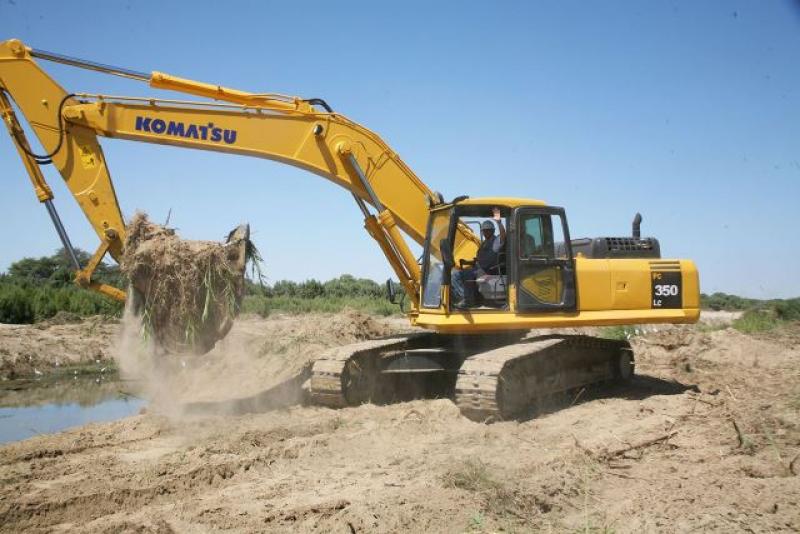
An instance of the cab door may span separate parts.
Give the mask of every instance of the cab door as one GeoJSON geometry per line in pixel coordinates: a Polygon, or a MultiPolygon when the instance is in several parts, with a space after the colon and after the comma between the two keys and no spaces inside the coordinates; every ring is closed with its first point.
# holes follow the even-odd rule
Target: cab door
{"type": "Polygon", "coordinates": [[[566,217],[563,208],[545,207],[526,207],[516,209],[514,224],[514,234],[512,248],[517,309],[522,312],[572,311],[576,309],[576,278],[566,217]]]}

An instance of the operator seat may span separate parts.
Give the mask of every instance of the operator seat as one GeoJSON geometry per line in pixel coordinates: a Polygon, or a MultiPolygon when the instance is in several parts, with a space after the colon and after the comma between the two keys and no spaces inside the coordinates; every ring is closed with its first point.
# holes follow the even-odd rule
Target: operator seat
{"type": "Polygon", "coordinates": [[[477,288],[477,292],[484,305],[491,307],[501,308],[506,306],[507,302],[507,275],[506,266],[507,262],[506,245],[508,243],[503,243],[498,253],[498,264],[492,267],[482,276],[476,280],[477,288]]]}

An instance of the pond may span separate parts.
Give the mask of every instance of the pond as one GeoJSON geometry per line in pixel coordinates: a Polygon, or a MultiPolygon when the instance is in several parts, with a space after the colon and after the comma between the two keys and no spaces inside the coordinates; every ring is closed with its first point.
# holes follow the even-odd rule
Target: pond
{"type": "Polygon", "coordinates": [[[0,444],[26,439],[37,435],[52,433],[93,422],[111,421],[138,413],[147,403],[131,393],[135,386],[133,382],[121,381],[114,373],[95,376],[80,376],[19,380],[0,382],[0,444]]]}

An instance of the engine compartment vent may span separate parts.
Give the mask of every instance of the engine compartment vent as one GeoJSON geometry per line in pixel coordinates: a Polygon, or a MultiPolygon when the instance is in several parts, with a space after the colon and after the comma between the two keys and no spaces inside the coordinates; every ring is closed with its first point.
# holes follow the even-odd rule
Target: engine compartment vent
{"type": "Polygon", "coordinates": [[[656,238],[612,237],[600,237],[596,238],[585,238],[570,240],[574,256],[580,254],[588,258],[660,258],[660,244],[656,238]]]}

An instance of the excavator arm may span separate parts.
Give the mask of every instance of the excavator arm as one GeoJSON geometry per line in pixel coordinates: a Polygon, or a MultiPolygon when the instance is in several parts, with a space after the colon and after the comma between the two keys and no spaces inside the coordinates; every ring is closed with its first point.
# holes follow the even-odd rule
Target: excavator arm
{"type": "MultiPolygon", "coordinates": [[[[119,261],[125,239],[125,224],[98,136],[265,158],[302,168],[330,180],[351,192],[365,219],[365,228],[380,246],[412,302],[414,310],[419,308],[420,268],[401,231],[418,243],[424,243],[429,207],[442,202],[441,196],[431,191],[378,135],[330,109],[324,101],[270,94],[255,94],[156,73],[148,74],[88,62],[28,48],[17,39],[0,43],[0,111],[33,183],[38,199],[46,204],[66,249],[72,249],[52,204],[53,195],[38,166],[52,162],[102,241],[89,265],[83,268],[76,264],[78,283],[122,300],[123,292],[91,282],[91,272],[106,252],[119,261]],[[68,93],[40,68],[35,58],[50,60],[147,82],[153,88],[178,91],[218,101],[185,101],[68,93]],[[11,102],[14,102],[46,152],[36,155],[31,149],[11,102]]],[[[468,228],[460,228],[459,242],[477,240],[468,228]]]]}

